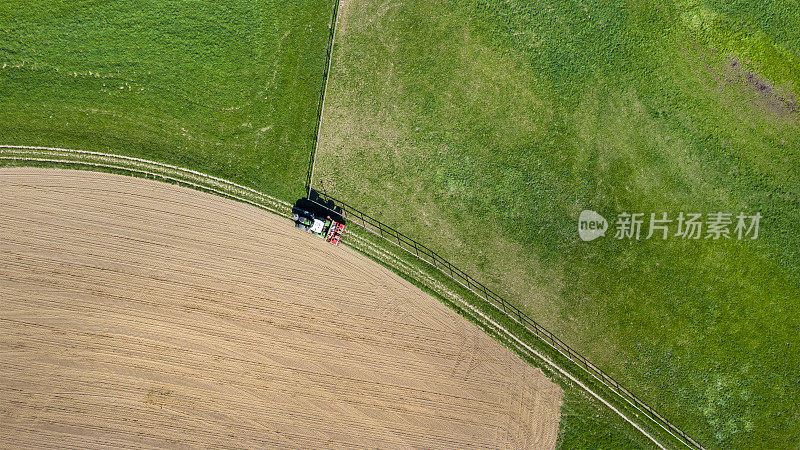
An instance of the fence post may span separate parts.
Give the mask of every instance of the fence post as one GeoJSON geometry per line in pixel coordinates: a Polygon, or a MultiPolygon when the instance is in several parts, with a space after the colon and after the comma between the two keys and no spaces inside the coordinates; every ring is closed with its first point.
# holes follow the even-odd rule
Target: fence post
{"type": "Polygon", "coordinates": [[[417,244],[418,243],[414,240],[413,242],[416,256],[419,257],[419,252],[417,244]]]}

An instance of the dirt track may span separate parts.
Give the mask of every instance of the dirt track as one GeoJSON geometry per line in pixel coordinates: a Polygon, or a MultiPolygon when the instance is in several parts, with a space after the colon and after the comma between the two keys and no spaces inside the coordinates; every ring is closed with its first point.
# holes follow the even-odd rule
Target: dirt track
{"type": "Polygon", "coordinates": [[[557,437],[561,391],[541,374],[443,305],[377,264],[346,248],[336,248],[291,227],[288,222],[248,206],[198,192],[151,181],[89,172],[34,169],[0,169],[0,440],[4,446],[57,445],[224,445],[251,447],[269,445],[308,447],[353,445],[459,447],[472,446],[553,448],[557,437]]]}

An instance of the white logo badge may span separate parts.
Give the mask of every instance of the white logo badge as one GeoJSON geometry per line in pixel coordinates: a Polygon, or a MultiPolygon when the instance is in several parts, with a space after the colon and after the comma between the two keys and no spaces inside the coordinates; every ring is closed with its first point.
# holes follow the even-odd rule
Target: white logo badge
{"type": "Polygon", "coordinates": [[[604,236],[608,227],[608,223],[605,218],[595,211],[589,210],[585,210],[580,213],[578,221],[578,231],[580,238],[584,241],[591,241],[599,237],[604,236]]]}

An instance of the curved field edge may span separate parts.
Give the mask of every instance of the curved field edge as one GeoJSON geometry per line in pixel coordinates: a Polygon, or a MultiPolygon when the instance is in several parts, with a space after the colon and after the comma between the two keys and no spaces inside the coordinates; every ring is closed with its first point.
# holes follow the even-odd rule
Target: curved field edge
{"type": "MultiPolygon", "coordinates": [[[[342,242],[399,275],[438,299],[478,326],[528,362],[544,371],[549,378],[564,388],[564,401],[559,436],[559,448],[580,448],[588,445],[596,448],[643,447],[659,446],[681,448],[682,444],[594,380],[582,373],[579,368],[490,306],[481,299],[434,268],[359,226],[351,226],[342,242]]],[[[68,149],[42,147],[0,146],[0,166],[65,167],[130,175],[181,185],[249,204],[287,219],[291,217],[291,204],[242,185],[189,169],[133,157],[68,149]]]]}
{"type": "Polygon", "coordinates": [[[183,185],[247,203],[286,218],[291,217],[291,205],[287,202],[255,190],[224,179],[193,170],[162,163],[132,157],[95,152],[59,148],[14,146],[0,145],[0,166],[66,166],[73,168],[126,174],[159,180],[183,185]]]}

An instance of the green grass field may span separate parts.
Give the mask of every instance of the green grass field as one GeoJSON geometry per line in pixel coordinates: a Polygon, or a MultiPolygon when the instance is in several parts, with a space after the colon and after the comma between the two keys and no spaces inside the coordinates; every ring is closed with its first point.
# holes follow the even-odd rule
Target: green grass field
{"type": "MultiPolygon", "coordinates": [[[[800,4],[787,0],[764,3],[707,1],[628,2],[562,1],[426,1],[411,3],[364,1],[343,2],[317,162],[316,188],[359,206],[428,245],[507,296],[687,432],[709,447],[794,448],[800,441],[800,388],[796,383],[800,362],[797,333],[800,319],[800,4]],[[582,209],[593,209],[611,219],[623,212],[661,213],[760,212],[763,216],[758,240],[617,240],[610,234],[591,243],[578,240],[577,217],[582,209]]],[[[597,428],[591,424],[568,436],[579,439],[597,428]]]]}
{"type": "Polygon", "coordinates": [[[0,3],[0,98],[3,104],[0,144],[53,146],[120,153],[178,164],[234,180],[292,201],[303,195],[307,162],[314,136],[333,0],[282,2],[271,0],[194,1],[160,0],[110,1],[27,1],[11,0],[0,3]]]}
{"type": "MultiPolygon", "coordinates": [[[[239,0],[232,2],[139,0],[131,2],[100,2],[8,1],[0,5],[0,99],[4,103],[0,133],[0,143],[69,148],[116,153],[176,164],[230,179],[291,201],[304,194],[307,160],[313,139],[333,2],[318,0],[298,2],[250,1],[239,0]]],[[[636,447],[646,443],[645,438],[590,400],[584,392],[567,390],[563,409],[561,446],[636,447]]]]}
{"type": "MultiPolygon", "coordinates": [[[[462,1],[381,2],[344,0],[317,162],[316,187],[359,206],[422,241],[510,298],[679,426],[710,447],[794,448],[800,441],[798,328],[800,324],[800,63],[800,5],[794,0],[746,1],[462,1]],[[592,243],[578,241],[576,218],[582,209],[593,209],[612,219],[619,212],[762,212],[761,236],[757,241],[617,241],[610,235],[592,243]]],[[[33,1],[7,0],[0,4],[0,143],[74,148],[137,156],[205,171],[292,201],[303,195],[307,160],[313,141],[333,0],[233,0],[33,1]]],[[[566,391],[559,444],[564,448],[632,448],[648,442],[580,391],[566,391]]]]}

